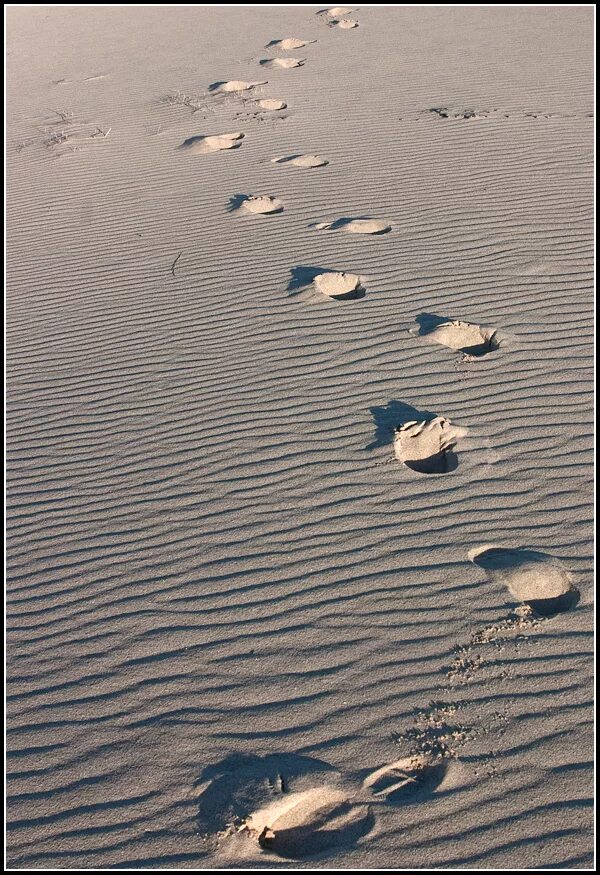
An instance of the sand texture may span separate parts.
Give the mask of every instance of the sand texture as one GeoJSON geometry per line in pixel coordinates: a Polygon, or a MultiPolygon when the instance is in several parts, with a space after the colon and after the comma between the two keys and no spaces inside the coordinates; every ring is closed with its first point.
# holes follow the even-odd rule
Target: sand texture
{"type": "Polygon", "coordinates": [[[8,8],[7,446],[8,450],[8,863],[15,869],[483,869],[592,868],[592,168],[592,9],[566,6],[375,6],[327,13],[319,7],[116,6],[8,8]]]}

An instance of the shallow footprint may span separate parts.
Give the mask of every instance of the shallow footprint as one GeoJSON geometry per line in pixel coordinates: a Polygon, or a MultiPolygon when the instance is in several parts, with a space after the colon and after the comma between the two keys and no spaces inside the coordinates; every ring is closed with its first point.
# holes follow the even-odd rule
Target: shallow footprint
{"type": "Polygon", "coordinates": [[[531,607],[534,612],[542,616],[549,616],[569,610],[576,605],[579,599],[579,592],[573,585],[573,577],[560,560],[548,554],[526,549],[512,549],[487,545],[469,551],[469,559],[475,564],[484,569],[490,580],[502,583],[517,600],[531,607]]]}
{"type": "Polygon", "coordinates": [[[359,276],[348,273],[340,272],[327,272],[315,276],[313,282],[315,289],[326,296],[339,300],[350,299],[354,299],[365,296],[365,290],[361,284],[361,280],[359,276]]]}
{"type": "Polygon", "coordinates": [[[430,754],[418,753],[393,762],[377,770],[368,776],[363,782],[363,787],[369,790],[374,796],[392,804],[401,803],[427,795],[435,791],[443,782],[449,767],[448,759],[430,754]]]}
{"type": "Polygon", "coordinates": [[[185,140],[178,148],[188,151],[192,154],[205,154],[225,150],[239,148],[242,144],[244,134],[239,132],[226,134],[205,136],[204,135],[194,136],[185,140]]]}
{"type": "Polygon", "coordinates": [[[225,93],[238,93],[250,90],[256,87],[268,84],[268,81],[257,81],[249,82],[238,80],[233,80],[229,81],[213,83],[209,88],[209,91],[217,91],[225,93]]]}
{"type": "Polygon", "coordinates": [[[290,69],[303,66],[306,59],[292,58],[275,58],[273,59],[264,59],[258,62],[263,66],[269,68],[273,67],[276,68],[290,69]]]}
{"type": "Polygon", "coordinates": [[[344,19],[339,20],[335,22],[336,26],[342,29],[351,29],[355,28],[359,26],[357,21],[350,19],[344,19]]]}
{"type": "Polygon", "coordinates": [[[331,18],[339,18],[342,16],[358,11],[354,9],[343,7],[335,7],[324,10],[322,10],[316,14],[324,14],[331,18]]]}
{"type": "Polygon", "coordinates": [[[241,205],[247,211],[254,214],[270,214],[282,212],[284,208],[283,204],[276,198],[272,196],[248,196],[242,200],[241,205]]]}
{"type": "Polygon", "coordinates": [[[295,38],[287,38],[282,40],[274,40],[267,44],[266,48],[276,48],[288,51],[298,49],[318,41],[314,40],[306,40],[295,38]]]}
{"type": "Polygon", "coordinates": [[[410,330],[414,336],[425,337],[432,341],[454,350],[462,351],[466,355],[481,357],[498,349],[500,344],[496,336],[496,330],[482,327],[476,324],[456,320],[454,321],[442,322],[429,329],[420,328],[410,330]]]}
{"type": "Polygon", "coordinates": [[[381,220],[371,219],[340,219],[330,223],[316,223],[313,227],[318,230],[341,230],[348,233],[378,235],[386,233],[391,230],[391,225],[381,220]]]}
{"type": "Polygon", "coordinates": [[[454,470],[459,466],[454,450],[458,439],[466,434],[466,429],[454,426],[444,417],[438,416],[428,421],[410,421],[396,427],[394,439],[394,452],[397,459],[413,471],[426,474],[445,474],[454,470]]]}
{"type": "Polygon", "coordinates": [[[304,168],[309,168],[322,167],[328,165],[329,161],[316,155],[295,155],[271,159],[272,163],[281,164],[290,164],[297,167],[304,168]]]}
{"type": "Polygon", "coordinates": [[[282,110],[287,108],[287,104],[283,101],[274,99],[262,99],[258,101],[258,105],[263,109],[269,111],[277,111],[282,110]]]}

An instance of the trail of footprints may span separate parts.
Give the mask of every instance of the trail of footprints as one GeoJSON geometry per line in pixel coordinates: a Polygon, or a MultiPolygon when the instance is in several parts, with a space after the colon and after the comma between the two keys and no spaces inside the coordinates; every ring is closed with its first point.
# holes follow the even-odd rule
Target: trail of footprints
{"type": "MultiPolygon", "coordinates": [[[[233,756],[206,770],[200,780],[198,828],[207,849],[213,851],[225,844],[253,841],[260,849],[287,859],[301,859],[359,841],[373,830],[376,806],[418,801],[451,785],[460,748],[481,732],[490,732],[489,727],[464,726],[457,717],[460,706],[453,702],[439,701],[418,712],[412,726],[391,736],[406,751],[403,757],[350,781],[322,760],[286,754],[274,754],[262,757],[233,756]]],[[[543,553],[488,545],[471,551],[468,558],[494,582],[503,585],[517,605],[505,617],[472,633],[468,641],[457,645],[451,663],[445,668],[440,693],[446,695],[467,684],[485,665],[489,648],[502,648],[507,640],[524,640],[555,614],[574,608],[580,598],[570,574],[558,560],[543,553]]],[[[427,415],[423,418],[396,422],[393,431],[393,456],[406,468],[421,475],[445,475],[457,468],[456,448],[468,432],[442,415],[427,415]]],[[[498,350],[501,343],[495,328],[423,314],[409,334],[462,354],[463,361],[474,361],[498,350]]],[[[299,270],[299,286],[312,286],[317,294],[336,301],[356,300],[367,294],[362,278],[350,272],[299,270]]],[[[381,236],[393,229],[389,222],[369,217],[345,217],[329,222],[312,223],[313,230],[381,236]]],[[[242,132],[190,137],[179,148],[198,155],[241,148],[244,137],[242,132]]],[[[283,213],[285,205],[275,196],[263,194],[232,197],[229,209],[265,216],[283,213]]],[[[232,80],[212,83],[209,92],[240,97],[265,86],[268,82],[232,80]]],[[[338,7],[316,13],[329,28],[356,29],[358,21],[347,17],[357,10],[338,7]]],[[[329,161],[317,155],[300,154],[270,159],[273,163],[305,169],[325,168],[329,161]]],[[[306,59],[282,55],[258,60],[263,68],[293,69],[305,65],[306,59]]],[[[317,41],[288,38],[271,41],[266,47],[277,52],[298,51],[317,41]]],[[[264,111],[277,112],[288,107],[284,100],[262,97],[255,102],[264,111]]],[[[428,111],[446,118],[450,113],[444,108],[428,111]]]]}

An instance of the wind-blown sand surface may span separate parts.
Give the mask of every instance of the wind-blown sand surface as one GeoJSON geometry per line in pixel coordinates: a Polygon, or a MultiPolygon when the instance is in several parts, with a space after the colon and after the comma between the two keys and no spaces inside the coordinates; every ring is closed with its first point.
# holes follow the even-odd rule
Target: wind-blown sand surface
{"type": "Polygon", "coordinates": [[[12,8],[8,12],[9,619],[8,848],[12,868],[282,868],[586,868],[591,866],[592,649],[591,492],[592,10],[588,7],[363,8],[338,14],[359,26],[337,25],[314,8],[12,8]],[[345,300],[329,296],[337,281],[312,281],[330,271],[357,278],[345,300]],[[270,215],[239,208],[251,197],[273,198],[285,208],[270,215]],[[298,58],[297,68],[261,63],[279,57],[298,58]],[[316,163],[272,160],[318,155],[316,163]]]}

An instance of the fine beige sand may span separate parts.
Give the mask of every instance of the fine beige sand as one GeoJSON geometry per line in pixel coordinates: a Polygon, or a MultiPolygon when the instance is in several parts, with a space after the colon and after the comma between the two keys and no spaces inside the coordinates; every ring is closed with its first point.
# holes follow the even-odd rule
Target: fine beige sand
{"type": "Polygon", "coordinates": [[[13,7],[7,13],[8,121],[8,859],[11,869],[470,868],[592,868],[592,171],[592,7],[364,7],[326,12],[322,7],[13,7]]]}

